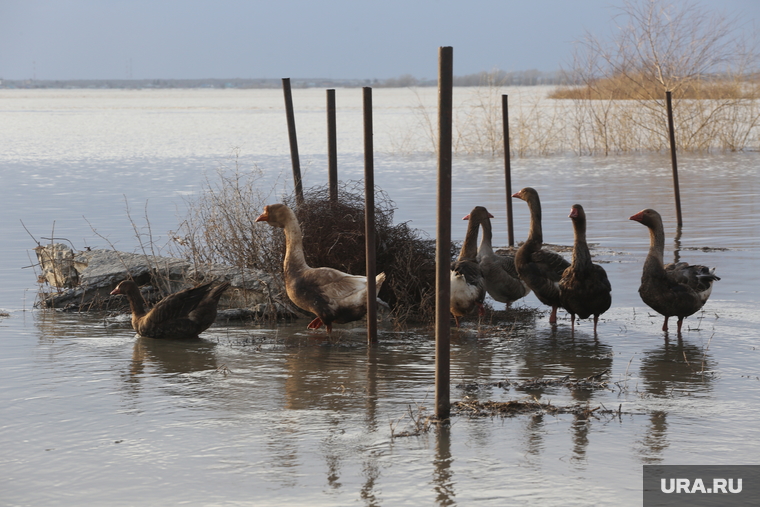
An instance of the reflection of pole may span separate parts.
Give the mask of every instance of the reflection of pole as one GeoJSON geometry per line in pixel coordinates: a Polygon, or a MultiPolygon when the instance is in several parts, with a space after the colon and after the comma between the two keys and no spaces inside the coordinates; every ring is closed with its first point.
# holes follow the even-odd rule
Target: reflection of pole
{"type": "Polygon", "coordinates": [[[453,47],[439,47],[439,139],[438,162],[438,200],[437,223],[436,264],[436,324],[435,399],[436,415],[440,420],[447,419],[450,414],[450,280],[451,258],[451,185],[452,153],[453,68],[453,47]]]}
{"type": "Polygon", "coordinates": [[[678,263],[680,260],[680,255],[681,241],[680,241],[682,233],[682,226],[678,225],[677,227],[676,234],[674,240],[674,263],[678,263]]]}
{"type": "Polygon", "coordinates": [[[683,225],[681,209],[680,194],[677,165],[676,146],[674,130],[674,126],[672,105],[671,92],[667,90],[666,95],[668,122],[669,135],[671,151],[672,166],[675,198],[677,219],[678,228],[683,225]]]}
{"type": "Polygon", "coordinates": [[[290,82],[290,78],[283,78],[282,80],[289,137],[294,181],[297,203],[300,204],[303,202],[303,192],[300,167],[300,162],[298,150],[294,112],[290,82]]]}
{"type": "Polygon", "coordinates": [[[436,453],[434,463],[435,468],[433,472],[434,489],[436,492],[436,505],[453,505],[456,494],[454,490],[454,482],[453,477],[454,473],[452,469],[451,441],[450,434],[451,429],[449,425],[441,425],[437,428],[436,437],[436,453]]]}
{"type": "Polygon", "coordinates": [[[377,342],[377,313],[376,286],[375,219],[373,151],[372,89],[371,87],[363,87],[364,136],[365,187],[365,239],[366,261],[367,291],[367,336],[369,344],[377,342]]]}
{"type": "Polygon", "coordinates": [[[338,187],[337,164],[337,138],[336,115],[336,110],[335,89],[327,89],[327,119],[328,141],[328,178],[329,198],[332,203],[337,202],[338,187]]]}
{"type": "Polygon", "coordinates": [[[508,246],[514,246],[514,234],[513,223],[511,181],[511,170],[509,132],[508,113],[508,95],[504,94],[502,98],[503,126],[504,149],[505,167],[506,200],[507,208],[508,238],[508,246]]]}

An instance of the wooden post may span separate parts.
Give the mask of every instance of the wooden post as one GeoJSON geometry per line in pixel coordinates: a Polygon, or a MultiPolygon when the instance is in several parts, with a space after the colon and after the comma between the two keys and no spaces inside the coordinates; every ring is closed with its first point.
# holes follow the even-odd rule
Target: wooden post
{"type": "Polygon", "coordinates": [[[367,339],[370,344],[377,342],[377,313],[376,288],[375,218],[374,213],[375,209],[374,192],[373,135],[372,102],[372,87],[363,87],[364,140],[365,186],[365,240],[366,262],[367,290],[367,339]]]}
{"type": "Polygon", "coordinates": [[[337,153],[337,134],[336,111],[335,89],[327,89],[327,120],[328,142],[328,178],[329,198],[331,202],[335,203],[338,199],[337,153]]]}
{"type": "Polygon", "coordinates": [[[502,98],[503,124],[504,151],[505,167],[506,201],[507,208],[508,246],[514,246],[513,210],[512,207],[511,174],[511,163],[509,133],[508,110],[508,95],[504,94],[502,98]]]}
{"type": "Polygon", "coordinates": [[[676,144],[674,129],[671,92],[667,90],[666,95],[668,121],[668,125],[671,151],[672,168],[677,218],[677,225],[679,228],[683,225],[681,209],[680,194],[677,165],[676,144]]]}
{"type": "Polygon", "coordinates": [[[294,181],[297,203],[300,204],[303,202],[303,191],[300,167],[294,112],[290,82],[290,78],[283,78],[282,80],[288,129],[294,181]]]}
{"type": "Polygon", "coordinates": [[[452,126],[453,108],[453,47],[439,47],[439,74],[438,78],[439,104],[438,196],[436,248],[436,323],[435,396],[436,415],[439,420],[449,419],[450,413],[450,317],[451,221],[452,126]]]}

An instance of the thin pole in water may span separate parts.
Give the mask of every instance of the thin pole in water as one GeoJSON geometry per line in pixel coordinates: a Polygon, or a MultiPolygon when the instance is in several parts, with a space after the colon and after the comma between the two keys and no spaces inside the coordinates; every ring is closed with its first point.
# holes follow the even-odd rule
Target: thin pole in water
{"type": "Polygon", "coordinates": [[[337,148],[337,133],[335,89],[328,89],[326,98],[327,104],[327,119],[328,141],[328,178],[329,198],[331,202],[337,202],[338,196],[337,148]]]}
{"type": "Polygon", "coordinates": [[[512,207],[511,174],[511,163],[509,133],[508,110],[508,95],[504,94],[502,98],[503,126],[504,149],[505,169],[506,198],[507,212],[508,236],[508,246],[514,246],[513,210],[512,207]]]}
{"type": "Polygon", "coordinates": [[[368,343],[377,343],[376,265],[375,240],[375,221],[374,212],[375,208],[374,193],[373,129],[372,108],[372,87],[363,87],[364,142],[365,186],[365,239],[366,261],[367,291],[367,335],[368,343]]]}
{"type": "Polygon", "coordinates": [[[287,121],[294,181],[297,203],[300,204],[303,202],[303,191],[297,140],[294,112],[290,82],[290,78],[283,78],[282,80],[285,104],[287,121]]]}
{"type": "Polygon", "coordinates": [[[436,248],[436,324],[435,397],[436,415],[439,420],[449,419],[450,413],[450,297],[451,241],[451,201],[452,144],[453,88],[453,47],[439,47],[439,74],[438,78],[439,100],[438,198],[436,248]]]}
{"type": "Polygon", "coordinates": [[[671,91],[666,91],[666,98],[670,144],[674,187],[675,198],[677,219],[677,225],[679,228],[683,226],[680,197],[680,190],[678,176],[675,135],[674,130],[673,112],[672,105],[671,91]]]}

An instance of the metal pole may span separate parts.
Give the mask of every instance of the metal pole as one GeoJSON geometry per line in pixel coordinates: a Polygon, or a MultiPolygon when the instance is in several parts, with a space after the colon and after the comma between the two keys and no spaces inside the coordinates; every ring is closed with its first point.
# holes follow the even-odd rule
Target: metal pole
{"type": "Polygon", "coordinates": [[[327,89],[327,119],[328,141],[328,178],[329,198],[331,202],[337,202],[338,198],[337,151],[337,134],[336,111],[335,89],[327,89]]]}
{"type": "Polygon", "coordinates": [[[451,258],[451,197],[453,86],[453,47],[439,47],[439,74],[438,78],[439,96],[438,202],[437,221],[436,266],[436,326],[435,395],[436,415],[441,421],[450,417],[450,280],[451,258]]]}
{"type": "Polygon", "coordinates": [[[294,112],[290,82],[289,78],[282,78],[289,138],[293,172],[294,181],[297,203],[300,204],[303,202],[303,191],[300,167],[294,112]]]}
{"type": "Polygon", "coordinates": [[[677,226],[682,227],[683,223],[682,218],[680,196],[680,190],[678,176],[677,164],[676,145],[674,129],[671,92],[666,90],[666,97],[668,121],[668,125],[670,142],[672,166],[673,177],[675,198],[677,219],[677,226]]]}
{"type": "Polygon", "coordinates": [[[507,210],[508,240],[508,246],[514,246],[514,236],[511,183],[511,165],[510,146],[509,133],[508,110],[508,95],[504,94],[502,98],[503,124],[504,151],[505,167],[506,200],[507,210]]]}
{"type": "Polygon", "coordinates": [[[364,140],[365,186],[365,239],[366,261],[367,291],[367,339],[370,344],[377,342],[377,313],[376,290],[375,220],[374,213],[375,208],[374,195],[373,129],[372,108],[372,87],[363,87],[364,140]]]}

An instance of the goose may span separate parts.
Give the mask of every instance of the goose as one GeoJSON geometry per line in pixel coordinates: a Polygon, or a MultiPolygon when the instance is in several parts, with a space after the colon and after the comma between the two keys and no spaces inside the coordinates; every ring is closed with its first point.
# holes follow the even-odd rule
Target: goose
{"type": "Polygon", "coordinates": [[[684,262],[672,263],[667,265],[663,265],[665,237],[661,215],[653,209],[645,209],[628,218],[648,226],[650,234],[650,248],[644,264],[639,292],[643,302],[665,317],[662,330],[667,333],[669,316],[678,317],[677,332],[680,338],[684,318],[693,314],[702,308],[710,296],[714,282],[721,279],[714,274],[715,269],[699,265],[690,265],[684,262]]]}
{"type": "Polygon", "coordinates": [[[541,206],[539,196],[536,190],[530,187],[526,187],[511,196],[526,201],[530,211],[530,229],[528,237],[518,250],[515,256],[515,265],[519,276],[535,294],[540,301],[552,308],[549,320],[550,324],[555,324],[557,311],[561,304],[559,293],[559,282],[565,269],[571,264],[559,254],[542,248],[543,241],[541,219],[541,206]]]}
{"type": "MultiPolygon", "coordinates": [[[[477,253],[477,257],[484,280],[486,291],[494,300],[509,305],[513,302],[529,294],[531,289],[519,278],[514,261],[514,255],[495,254],[492,245],[492,227],[490,219],[493,215],[489,214],[484,217],[481,223],[483,234],[477,253]]],[[[470,220],[470,214],[463,219],[470,220]]]]}
{"type": "Polygon", "coordinates": [[[190,288],[167,296],[160,301],[149,311],[145,310],[146,304],[136,283],[131,280],[124,280],[109,294],[114,295],[125,295],[128,299],[132,315],[131,320],[132,327],[140,336],[152,338],[179,339],[198,338],[199,334],[209,328],[216,319],[218,302],[221,296],[230,286],[229,282],[225,282],[214,287],[209,283],[190,288]]]}
{"type": "Polygon", "coordinates": [[[561,305],[571,314],[571,331],[574,335],[574,326],[576,314],[581,319],[586,319],[593,315],[594,321],[594,334],[596,335],[599,316],[608,310],[611,305],[611,285],[605,271],[600,265],[592,263],[590,254],[586,239],[586,214],[581,204],[574,204],[571,208],[570,215],[574,231],[574,245],[571,264],[564,272],[559,282],[560,296],[561,305]]]}
{"type": "MultiPolygon", "coordinates": [[[[278,203],[265,206],[263,213],[257,218],[255,222],[267,222],[270,226],[285,229],[286,246],[283,269],[287,295],[295,305],[317,316],[308,324],[307,329],[319,329],[323,324],[328,334],[331,333],[333,323],[343,324],[361,319],[366,313],[367,276],[348,274],[333,268],[325,267],[312,268],[306,262],[303,247],[303,235],[295,213],[287,205],[278,203]]],[[[381,273],[376,276],[376,295],[385,279],[385,273],[381,273]]]]}
{"type": "Polygon", "coordinates": [[[484,281],[480,266],[477,260],[477,241],[480,225],[483,220],[491,216],[484,207],[476,206],[464,219],[469,220],[464,242],[457,260],[451,265],[450,282],[450,311],[454,317],[457,328],[459,324],[459,318],[470,313],[477,307],[479,316],[484,315],[483,301],[486,293],[484,281]]]}

